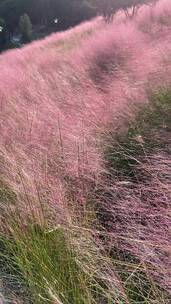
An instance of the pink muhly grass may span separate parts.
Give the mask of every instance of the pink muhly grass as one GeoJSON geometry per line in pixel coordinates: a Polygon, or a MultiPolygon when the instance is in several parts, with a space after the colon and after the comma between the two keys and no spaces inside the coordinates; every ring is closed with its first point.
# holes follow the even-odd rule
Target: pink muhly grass
{"type": "MultiPolygon", "coordinates": [[[[77,47],[68,54],[62,54],[53,48],[49,48],[48,45],[63,35],[62,33],[54,35],[43,42],[36,42],[21,50],[9,52],[1,56],[1,72],[3,76],[0,85],[1,107],[1,145],[17,146],[33,163],[38,161],[34,156],[28,154],[30,147],[34,145],[47,153],[47,158],[52,157],[54,150],[59,149],[63,153],[62,157],[69,172],[77,176],[80,164],[86,170],[85,174],[100,172],[100,152],[96,135],[105,129],[108,124],[118,121],[120,126],[130,113],[133,118],[135,112],[134,107],[147,100],[146,95],[147,82],[152,81],[154,87],[161,86],[166,83],[170,84],[170,72],[169,67],[166,75],[164,62],[167,58],[167,54],[162,55],[167,46],[168,56],[170,51],[170,37],[167,42],[160,40],[160,45],[156,48],[157,41],[142,32],[137,28],[136,21],[130,21],[125,24],[111,25],[99,33],[92,35],[82,43],[82,48],[77,47]],[[97,71],[100,67],[101,62],[105,64],[105,71],[99,71],[101,80],[99,84],[90,79],[90,69],[97,71]],[[80,153],[85,156],[80,158],[80,153]]],[[[91,22],[83,26],[87,28],[91,27],[91,22]]],[[[66,32],[64,36],[70,35],[66,32]]],[[[75,30],[79,32],[79,27],[75,30]]]]}
{"type": "MultiPolygon", "coordinates": [[[[54,34],[42,41],[33,43],[20,50],[10,51],[0,56],[1,70],[0,93],[0,150],[1,176],[17,193],[23,209],[29,202],[25,200],[26,194],[33,203],[32,209],[40,209],[36,199],[44,203],[46,212],[48,206],[52,206],[56,212],[54,216],[57,222],[71,221],[67,203],[73,201],[85,205],[93,186],[101,180],[101,176],[106,169],[103,162],[103,135],[112,130],[117,133],[126,129],[129,122],[134,120],[139,109],[148,102],[148,93],[164,86],[169,87],[171,83],[171,65],[165,64],[170,61],[171,41],[170,31],[171,26],[170,22],[161,27],[161,20],[165,14],[170,17],[171,11],[171,5],[169,1],[160,1],[152,8],[155,22],[151,16],[151,8],[145,6],[134,21],[127,21],[119,14],[115,22],[102,30],[103,22],[100,17],[63,33],[54,34]],[[150,25],[150,30],[144,30],[147,17],[150,25]],[[81,42],[81,48],[76,41],[72,46],[73,40],[78,38],[81,42]],[[83,36],[86,31],[91,31],[88,35],[83,36]],[[72,190],[68,182],[72,182],[72,190]],[[23,190],[23,182],[26,186],[23,190]]],[[[112,196],[119,195],[116,209],[109,205],[111,214],[114,218],[112,226],[112,235],[134,240],[134,245],[124,240],[121,245],[123,249],[129,250],[143,261],[156,266],[156,257],[153,248],[159,234],[158,247],[164,246],[168,252],[170,239],[167,233],[169,217],[167,213],[162,219],[160,213],[162,207],[151,207],[148,202],[141,201],[140,192],[144,191],[144,195],[149,197],[150,187],[145,184],[138,184],[137,189],[129,190],[115,184],[112,189],[112,196]],[[144,229],[138,220],[137,213],[150,223],[148,229],[144,229]],[[116,228],[115,221],[116,211],[120,220],[116,228]],[[156,227],[155,215],[158,219],[160,227],[156,227]]],[[[159,271],[153,275],[161,280],[162,284],[170,289],[169,276],[171,271],[166,269],[170,262],[161,255],[159,259],[159,271]]],[[[153,178],[150,182],[154,195],[158,190],[156,204],[165,200],[169,201],[169,195],[163,196],[161,183],[157,184],[153,178]]]]}
{"type": "Polygon", "coordinates": [[[128,180],[119,180],[113,183],[109,188],[110,198],[108,201],[104,198],[104,210],[107,210],[107,213],[110,218],[108,222],[109,225],[111,250],[116,248],[120,248],[121,252],[129,253],[138,258],[139,262],[142,266],[146,265],[146,268],[151,278],[155,279],[159,283],[170,293],[171,289],[171,284],[170,280],[171,270],[170,247],[171,239],[169,230],[171,225],[170,210],[171,212],[170,199],[171,192],[170,183],[170,175],[169,171],[170,165],[170,159],[165,155],[160,154],[149,156],[149,163],[142,164],[142,169],[150,175],[151,173],[151,179],[144,177],[144,182],[140,182],[135,184],[128,180]]]}

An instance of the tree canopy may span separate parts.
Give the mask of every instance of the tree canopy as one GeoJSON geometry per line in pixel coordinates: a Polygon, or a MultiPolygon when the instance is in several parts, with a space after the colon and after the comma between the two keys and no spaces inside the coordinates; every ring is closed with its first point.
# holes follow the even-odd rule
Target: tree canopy
{"type": "Polygon", "coordinates": [[[155,0],[92,0],[95,4],[98,11],[103,15],[106,20],[106,21],[110,21],[113,19],[113,15],[119,10],[124,10],[127,16],[131,16],[129,14],[129,9],[132,8],[132,17],[136,11],[136,10],[140,5],[145,4],[151,3],[157,1],[155,0]]]}
{"type": "Polygon", "coordinates": [[[22,38],[23,42],[27,42],[31,41],[31,36],[32,26],[29,16],[26,14],[25,14],[21,16],[20,19],[19,26],[20,24],[20,29],[22,36],[22,38]]]}
{"type": "Polygon", "coordinates": [[[54,19],[58,18],[58,26],[55,28],[58,30],[63,30],[80,22],[84,20],[89,19],[97,14],[102,14],[106,17],[114,15],[114,13],[120,9],[124,9],[125,11],[130,7],[139,5],[147,2],[156,1],[154,0],[35,0],[0,0],[0,18],[2,18],[6,24],[8,30],[12,35],[19,23],[20,17],[26,13],[30,18],[33,25],[42,24],[48,26],[53,26],[54,19]]]}
{"type": "Polygon", "coordinates": [[[96,12],[93,6],[92,7],[88,0],[29,0],[0,0],[0,18],[4,19],[7,25],[9,31],[12,33],[15,29],[19,22],[20,16],[25,14],[25,13],[29,15],[31,21],[34,25],[38,24],[42,24],[51,25],[53,22],[54,18],[58,18],[59,22],[59,30],[61,30],[74,25],[78,23],[83,20],[88,19],[94,16],[96,12]]]}

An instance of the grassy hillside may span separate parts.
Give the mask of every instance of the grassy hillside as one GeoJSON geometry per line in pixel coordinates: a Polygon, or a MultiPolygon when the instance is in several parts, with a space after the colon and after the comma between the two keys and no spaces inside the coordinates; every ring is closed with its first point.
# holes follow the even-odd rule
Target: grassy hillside
{"type": "Polygon", "coordinates": [[[171,303],[171,238],[170,234],[171,214],[170,196],[171,192],[170,181],[171,143],[170,139],[171,123],[171,4],[169,0],[160,0],[154,7],[143,6],[134,20],[129,20],[119,11],[112,24],[106,25],[100,17],[68,31],[53,35],[41,41],[35,42],[21,49],[7,52],[0,56],[1,73],[0,90],[0,242],[0,295],[12,303],[91,304],[152,303],[171,303]]]}

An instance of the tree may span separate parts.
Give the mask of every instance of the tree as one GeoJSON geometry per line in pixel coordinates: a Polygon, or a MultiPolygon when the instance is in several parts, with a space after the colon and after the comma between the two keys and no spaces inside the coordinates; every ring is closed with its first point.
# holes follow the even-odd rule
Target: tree
{"type": "Polygon", "coordinates": [[[43,25],[52,30],[54,30],[53,25],[54,27],[54,20],[57,18],[59,22],[57,27],[55,29],[59,30],[63,30],[75,25],[81,22],[81,21],[89,19],[96,15],[97,10],[95,6],[90,3],[97,0],[0,0],[0,17],[4,19],[7,26],[8,31],[12,37],[18,26],[19,21],[20,17],[25,13],[29,16],[32,21],[33,25],[43,25]]]}
{"type": "Polygon", "coordinates": [[[123,9],[125,13],[126,17],[131,18],[133,18],[136,14],[137,13],[139,8],[144,4],[152,4],[158,0],[128,0],[125,2],[125,6],[124,4],[123,9]]]}
{"type": "Polygon", "coordinates": [[[23,42],[27,42],[31,41],[32,27],[31,21],[29,16],[26,14],[25,14],[20,17],[20,19],[19,24],[23,42]]]}
{"type": "Polygon", "coordinates": [[[18,25],[19,20],[20,16],[24,14],[26,11],[26,4],[31,0],[1,0],[0,3],[0,17],[3,18],[6,24],[8,31],[11,35],[12,36],[15,30],[18,25]]]}
{"type": "Polygon", "coordinates": [[[140,5],[150,3],[157,1],[155,0],[91,0],[95,2],[98,10],[103,16],[106,22],[111,22],[115,13],[120,10],[124,10],[125,13],[127,17],[132,18],[136,13],[140,5]]]}
{"type": "Polygon", "coordinates": [[[1,18],[0,19],[0,51],[3,50],[5,45],[7,41],[7,33],[5,21],[1,18]]]}

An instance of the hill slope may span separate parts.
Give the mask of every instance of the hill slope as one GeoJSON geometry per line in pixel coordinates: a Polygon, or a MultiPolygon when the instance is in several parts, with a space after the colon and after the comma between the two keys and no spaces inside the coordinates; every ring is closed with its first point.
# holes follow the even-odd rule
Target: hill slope
{"type": "Polygon", "coordinates": [[[20,50],[10,51],[0,56],[1,71],[0,92],[0,197],[2,213],[1,221],[2,241],[11,259],[7,258],[6,264],[13,265],[4,270],[7,276],[14,276],[8,268],[17,269],[17,280],[22,281],[27,292],[28,303],[59,303],[170,303],[170,274],[171,270],[169,225],[170,221],[170,187],[169,170],[170,158],[169,123],[170,103],[171,67],[170,63],[171,45],[171,5],[168,0],[158,1],[154,7],[142,7],[134,20],[128,20],[119,12],[112,25],[105,25],[101,18],[83,24],[69,31],[53,35],[42,41],[36,42],[20,50]],[[60,267],[60,278],[54,269],[62,264],[63,252],[67,257],[66,268],[60,267]],[[68,251],[67,246],[63,240],[63,234],[75,253],[68,251]],[[40,263],[41,267],[34,272],[34,267],[40,263]],[[154,146],[151,150],[152,139],[156,139],[154,146]],[[69,268],[72,278],[68,278],[69,268]],[[74,259],[77,265],[70,263],[74,259]],[[80,280],[75,277],[75,270],[80,280]]]}

